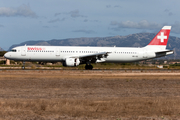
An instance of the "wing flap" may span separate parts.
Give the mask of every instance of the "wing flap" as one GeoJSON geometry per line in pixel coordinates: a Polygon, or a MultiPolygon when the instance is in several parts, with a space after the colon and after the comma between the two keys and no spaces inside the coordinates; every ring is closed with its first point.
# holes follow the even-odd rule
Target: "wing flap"
{"type": "Polygon", "coordinates": [[[94,62],[98,60],[101,60],[101,58],[106,58],[107,57],[109,53],[112,53],[110,52],[101,52],[99,53],[91,54],[76,56],[72,56],[69,58],[78,58],[83,61],[87,61],[92,60],[90,61],[94,62]]]}

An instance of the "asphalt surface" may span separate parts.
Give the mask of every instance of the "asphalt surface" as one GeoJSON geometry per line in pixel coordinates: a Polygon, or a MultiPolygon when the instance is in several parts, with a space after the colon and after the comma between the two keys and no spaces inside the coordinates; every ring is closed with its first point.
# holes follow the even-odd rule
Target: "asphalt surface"
{"type": "Polygon", "coordinates": [[[129,73],[134,72],[138,72],[136,73],[143,72],[157,73],[161,72],[159,73],[163,72],[168,73],[172,73],[170,72],[176,73],[180,72],[180,69],[96,69],[90,70],[74,69],[23,69],[25,70],[21,69],[0,69],[0,71],[18,71],[16,70],[21,71],[63,71],[61,70],[66,71],[93,71],[91,72],[95,71],[93,72],[99,71],[97,72],[103,71],[112,72],[110,71],[121,72],[125,72],[129,73]]]}

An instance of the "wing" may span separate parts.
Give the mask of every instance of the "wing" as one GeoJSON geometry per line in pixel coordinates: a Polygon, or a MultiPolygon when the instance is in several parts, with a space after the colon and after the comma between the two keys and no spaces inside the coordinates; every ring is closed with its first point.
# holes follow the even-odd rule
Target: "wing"
{"type": "Polygon", "coordinates": [[[98,62],[102,62],[106,61],[101,58],[107,58],[108,54],[112,52],[101,52],[99,53],[92,54],[77,56],[73,56],[69,58],[79,58],[82,63],[91,62],[92,63],[98,62]]]}

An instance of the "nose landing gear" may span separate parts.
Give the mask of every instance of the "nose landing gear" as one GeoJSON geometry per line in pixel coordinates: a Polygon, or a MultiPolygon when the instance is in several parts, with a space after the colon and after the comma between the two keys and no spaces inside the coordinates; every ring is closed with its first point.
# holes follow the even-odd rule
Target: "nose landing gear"
{"type": "Polygon", "coordinates": [[[23,61],[23,65],[22,68],[24,71],[25,67],[25,61],[23,61]]]}

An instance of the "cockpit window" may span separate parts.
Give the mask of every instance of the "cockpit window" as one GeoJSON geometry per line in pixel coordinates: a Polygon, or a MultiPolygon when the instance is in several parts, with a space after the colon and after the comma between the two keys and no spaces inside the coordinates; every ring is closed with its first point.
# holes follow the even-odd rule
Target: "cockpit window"
{"type": "Polygon", "coordinates": [[[11,49],[13,50],[9,50],[12,52],[16,52],[16,49],[11,49]]]}

